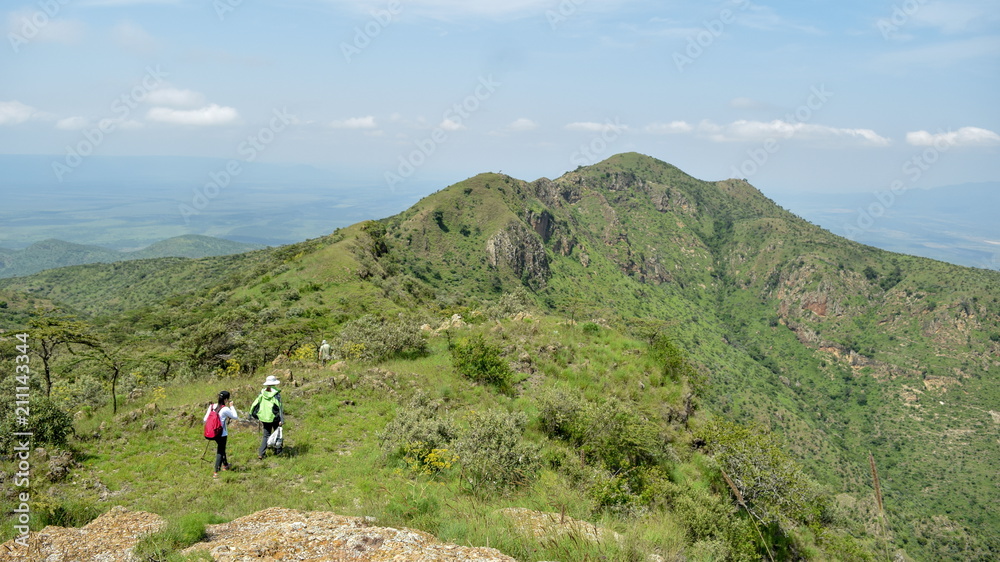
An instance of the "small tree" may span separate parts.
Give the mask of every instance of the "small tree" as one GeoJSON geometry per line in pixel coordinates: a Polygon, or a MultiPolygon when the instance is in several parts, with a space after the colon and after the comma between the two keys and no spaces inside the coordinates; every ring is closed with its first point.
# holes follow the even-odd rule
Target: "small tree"
{"type": "Polygon", "coordinates": [[[775,436],[756,427],[748,427],[733,423],[716,420],[706,428],[705,440],[723,472],[737,492],[736,498],[752,516],[766,525],[777,524],[786,528],[798,522],[814,521],[822,508],[822,501],[800,466],[783,449],[775,436]]]}
{"type": "Polygon", "coordinates": [[[64,348],[75,354],[73,345],[92,347],[96,345],[96,338],[93,334],[93,328],[84,322],[77,320],[73,317],[53,313],[33,318],[29,322],[29,330],[34,344],[30,348],[31,352],[40,358],[42,362],[46,397],[50,397],[52,384],[52,367],[59,350],[64,348]]]}

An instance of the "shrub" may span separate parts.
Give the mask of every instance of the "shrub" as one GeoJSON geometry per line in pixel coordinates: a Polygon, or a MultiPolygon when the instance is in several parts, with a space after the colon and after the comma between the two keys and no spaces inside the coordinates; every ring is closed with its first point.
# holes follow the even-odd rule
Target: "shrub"
{"type": "Polygon", "coordinates": [[[750,512],[758,519],[766,524],[776,523],[786,528],[800,522],[816,521],[824,506],[824,499],[819,496],[799,465],[782,449],[776,437],[756,427],[748,427],[733,423],[716,420],[705,429],[705,440],[719,465],[725,471],[741,494],[750,512]]]}
{"type": "Polygon", "coordinates": [[[634,403],[627,403],[617,398],[612,397],[599,406],[590,409],[586,426],[582,433],[582,444],[581,448],[588,460],[601,463],[609,470],[614,471],[626,470],[630,467],[644,465],[654,465],[664,458],[664,452],[656,425],[640,416],[634,403]]]}
{"type": "Polygon", "coordinates": [[[476,491],[502,491],[528,484],[536,478],[540,467],[539,446],[523,441],[523,431],[528,418],[521,412],[510,413],[498,410],[474,412],[469,420],[469,426],[457,441],[455,447],[463,468],[463,475],[476,491]]]}
{"type": "Polygon", "coordinates": [[[519,313],[527,311],[531,301],[528,293],[526,289],[522,287],[518,287],[512,292],[503,294],[499,300],[493,305],[487,308],[486,313],[491,319],[509,318],[519,313]]]}
{"type": "Polygon", "coordinates": [[[583,397],[576,393],[562,389],[547,389],[538,396],[539,422],[542,430],[547,436],[567,440],[578,440],[581,436],[586,422],[585,411],[586,403],[583,397]]]}
{"type": "Polygon", "coordinates": [[[513,376],[513,372],[502,356],[502,349],[498,346],[488,343],[480,334],[464,342],[454,345],[451,351],[454,366],[459,373],[477,382],[494,385],[501,390],[509,390],[513,376]]]}
{"type": "Polygon", "coordinates": [[[32,434],[32,446],[47,444],[61,446],[66,444],[68,436],[73,432],[72,419],[67,413],[58,408],[52,400],[36,392],[32,394],[29,405],[30,413],[26,418],[26,424],[19,423],[23,419],[16,410],[13,394],[0,404],[5,414],[0,424],[0,450],[5,455],[11,455],[17,439],[14,435],[15,432],[24,432],[32,434]]]}
{"type": "Polygon", "coordinates": [[[440,412],[440,402],[432,401],[426,394],[420,393],[413,397],[407,405],[399,410],[396,416],[377,436],[384,454],[390,457],[403,457],[420,458],[421,462],[428,461],[427,457],[431,452],[446,450],[457,436],[457,429],[451,417],[445,413],[440,412]]]}
{"type": "Polygon", "coordinates": [[[587,322],[582,325],[581,329],[584,334],[595,335],[599,333],[601,329],[599,325],[593,322],[587,322]]]}
{"type": "Polygon", "coordinates": [[[657,332],[649,338],[649,355],[661,370],[660,386],[664,386],[668,381],[679,382],[685,379],[697,382],[697,372],[688,362],[684,354],[672,340],[664,334],[657,332]]]}
{"type": "Polygon", "coordinates": [[[318,355],[316,346],[311,343],[307,343],[298,347],[291,355],[291,360],[304,362],[315,361],[318,355]]]}
{"type": "Polygon", "coordinates": [[[613,512],[621,516],[632,517],[641,515],[647,512],[650,506],[662,499],[666,489],[670,485],[665,475],[658,469],[654,467],[636,467],[611,473],[594,484],[589,491],[598,508],[613,512]]]}
{"type": "Polygon", "coordinates": [[[712,554],[703,559],[742,561],[764,560],[757,548],[761,543],[752,525],[748,520],[735,516],[734,509],[720,498],[703,489],[695,488],[680,488],[673,485],[669,500],[674,512],[684,523],[687,529],[689,539],[694,543],[693,553],[709,554],[702,551],[708,550],[712,554]]]}
{"type": "Polygon", "coordinates": [[[403,320],[390,320],[372,315],[366,315],[347,323],[341,330],[334,348],[340,351],[342,358],[349,352],[356,356],[347,358],[376,362],[409,353],[421,354],[426,352],[427,344],[417,327],[403,320]]]}

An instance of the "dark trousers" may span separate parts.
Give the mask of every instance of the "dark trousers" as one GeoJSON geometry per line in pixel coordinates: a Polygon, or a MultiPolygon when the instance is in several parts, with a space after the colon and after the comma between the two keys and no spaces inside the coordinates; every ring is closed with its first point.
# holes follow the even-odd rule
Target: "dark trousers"
{"type": "Polygon", "coordinates": [[[223,465],[228,468],[229,465],[226,452],[227,436],[220,436],[214,439],[217,444],[217,450],[214,468],[217,473],[223,465]]]}
{"type": "MultiPolygon", "coordinates": [[[[258,453],[258,457],[264,457],[267,447],[267,443],[268,439],[274,431],[279,425],[279,421],[274,421],[270,422],[262,422],[263,426],[263,437],[258,453]]],[[[280,449],[276,452],[280,453],[280,449]]]]}

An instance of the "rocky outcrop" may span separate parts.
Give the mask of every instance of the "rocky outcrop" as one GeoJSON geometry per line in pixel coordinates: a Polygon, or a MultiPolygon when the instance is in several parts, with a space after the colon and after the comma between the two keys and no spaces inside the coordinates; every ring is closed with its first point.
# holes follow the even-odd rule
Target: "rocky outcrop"
{"type": "Polygon", "coordinates": [[[397,529],[373,526],[369,518],[345,517],[326,512],[310,512],[281,508],[270,508],[224,524],[207,526],[207,539],[186,549],[185,555],[206,550],[217,562],[238,562],[254,560],[350,560],[383,561],[407,560],[450,561],[510,562],[516,560],[492,548],[466,547],[443,543],[427,533],[409,529],[397,529]]]}
{"type": "Polygon", "coordinates": [[[81,528],[68,528],[50,525],[39,531],[30,533],[25,541],[27,546],[11,540],[0,546],[0,562],[19,560],[33,560],[51,562],[87,562],[138,561],[131,553],[143,535],[159,531],[165,524],[164,519],[156,514],[132,511],[118,505],[81,528]]]}
{"type": "Polygon", "coordinates": [[[519,277],[528,281],[533,288],[544,288],[550,275],[548,260],[543,243],[537,233],[527,228],[521,221],[513,221],[488,239],[485,248],[489,265],[494,268],[508,268],[519,277]]]}
{"type": "MultiPolygon", "coordinates": [[[[512,558],[492,548],[468,547],[444,543],[421,531],[374,526],[369,518],[339,516],[328,512],[310,512],[281,508],[270,508],[223,524],[207,526],[207,539],[184,550],[184,555],[206,552],[217,562],[239,562],[257,560],[327,561],[332,560],[393,561],[402,560],[441,561],[515,562],[512,558]]],[[[19,560],[34,560],[50,562],[139,562],[133,551],[144,534],[157,532],[165,526],[165,520],[158,515],[117,506],[82,528],[47,527],[28,536],[26,548],[12,540],[0,545],[0,562],[19,560]]]]}

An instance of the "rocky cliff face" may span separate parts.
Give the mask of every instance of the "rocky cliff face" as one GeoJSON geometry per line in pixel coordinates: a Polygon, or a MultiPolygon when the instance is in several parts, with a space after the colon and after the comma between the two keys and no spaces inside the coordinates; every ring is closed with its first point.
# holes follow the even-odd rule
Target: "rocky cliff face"
{"type": "Polygon", "coordinates": [[[521,221],[511,221],[510,223],[487,240],[485,249],[489,265],[494,268],[506,267],[522,278],[534,289],[544,288],[550,274],[548,260],[543,243],[537,233],[528,229],[521,221]]]}

